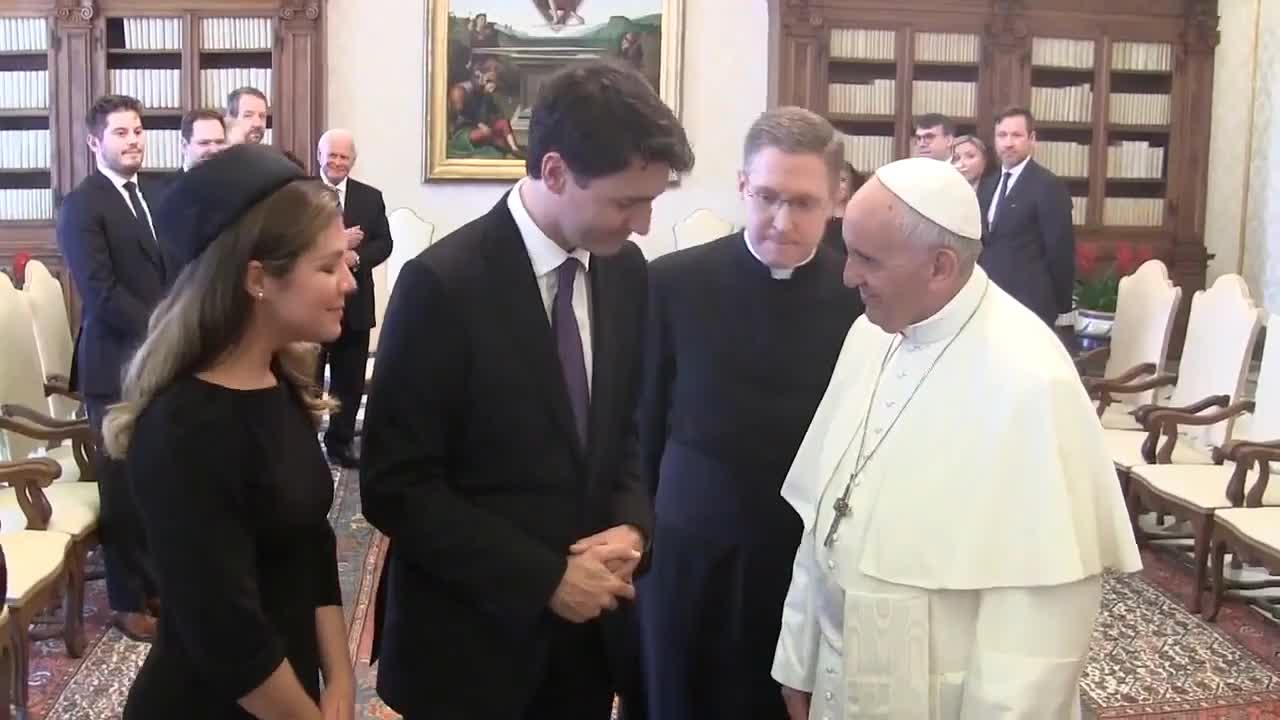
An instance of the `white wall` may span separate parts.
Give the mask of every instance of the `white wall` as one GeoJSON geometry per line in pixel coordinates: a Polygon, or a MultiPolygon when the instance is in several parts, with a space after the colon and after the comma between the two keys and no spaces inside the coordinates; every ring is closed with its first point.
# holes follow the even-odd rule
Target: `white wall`
{"type": "MultiPolygon", "coordinates": [[[[327,0],[327,34],[328,81],[327,114],[329,126],[351,128],[357,140],[359,158],[353,175],[382,189],[389,210],[406,205],[436,225],[437,238],[490,209],[509,185],[505,183],[439,182],[424,184],[422,180],[425,131],[425,48],[427,0],[327,0]]],[[[650,257],[673,249],[672,226],[698,207],[708,207],[736,223],[742,220],[735,188],[742,136],[755,117],[765,109],[768,89],[768,8],[765,0],[733,0],[735,12],[725,12],[725,0],[686,0],[685,35],[698,41],[686,42],[681,115],[697,158],[693,173],[657,201],[650,235],[636,240],[650,257]]]]}

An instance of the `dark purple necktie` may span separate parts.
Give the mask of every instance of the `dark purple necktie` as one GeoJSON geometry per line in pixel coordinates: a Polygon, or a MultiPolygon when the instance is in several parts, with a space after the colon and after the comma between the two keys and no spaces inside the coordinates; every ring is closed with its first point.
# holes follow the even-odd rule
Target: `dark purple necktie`
{"type": "Polygon", "coordinates": [[[585,448],[587,437],[589,396],[582,340],[573,306],[574,283],[580,263],[576,258],[570,257],[564,261],[557,271],[557,289],[552,308],[552,330],[556,340],[557,350],[579,438],[585,448]]]}

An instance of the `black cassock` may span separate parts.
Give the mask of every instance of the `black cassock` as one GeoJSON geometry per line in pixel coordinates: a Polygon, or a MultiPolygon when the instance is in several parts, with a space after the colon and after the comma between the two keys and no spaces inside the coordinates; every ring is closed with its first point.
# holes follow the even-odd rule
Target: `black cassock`
{"type": "Polygon", "coordinates": [[[857,292],[842,286],[843,258],[825,246],[788,279],[777,279],[747,248],[741,232],[707,244],[658,258],[650,267],[650,312],[639,426],[645,471],[656,494],[657,520],[650,571],[639,581],[638,594],[648,715],[652,720],[785,718],[778,685],[769,677],[782,610],[802,526],[799,518],[780,496],[781,484],[828,383],[847,331],[863,308],[857,292]]]}

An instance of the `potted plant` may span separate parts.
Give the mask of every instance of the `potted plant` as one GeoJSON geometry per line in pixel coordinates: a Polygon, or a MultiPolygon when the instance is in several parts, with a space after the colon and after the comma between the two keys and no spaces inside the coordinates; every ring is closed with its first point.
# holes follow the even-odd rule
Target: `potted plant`
{"type": "Polygon", "coordinates": [[[1134,271],[1153,256],[1150,246],[1122,242],[1115,245],[1113,257],[1104,259],[1097,243],[1080,243],[1076,249],[1076,289],[1075,293],[1076,307],[1075,332],[1080,337],[1094,339],[1108,338],[1114,321],[1120,279],[1134,271]]]}

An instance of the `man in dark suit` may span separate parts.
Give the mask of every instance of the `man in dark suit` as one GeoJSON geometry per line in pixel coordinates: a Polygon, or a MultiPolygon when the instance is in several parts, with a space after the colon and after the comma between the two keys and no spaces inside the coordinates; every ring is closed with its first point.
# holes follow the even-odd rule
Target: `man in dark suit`
{"type": "Polygon", "coordinates": [[[341,402],[341,409],[330,417],[325,439],[327,454],[332,462],[346,468],[355,468],[360,461],[352,447],[356,418],[364,393],[370,333],[375,324],[374,289],[372,270],[388,258],[392,250],[392,241],[381,191],[349,176],[357,157],[354,138],[348,130],[332,129],[323,134],[318,144],[317,156],[323,182],[336,190],[342,208],[349,248],[355,253],[348,256],[357,285],[357,291],[347,297],[340,338],[321,350],[318,371],[322,383],[326,364],[330,374],[329,392],[341,402]]]}
{"type": "Polygon", "coordinates": [[[188,112],[183,116],[180,126],[180,147],[182,155],[182,166],[179,172],[185,172],[225,148],[227,144],[225,123],[221,114],[213,110],[196,109],[188,112]]]}
{"type": "Polygon", "coordinates": [[[607,720],[615,691],[629,701],[636,663],[632,623],[625,610],[653,523],[651,501],[640,471],[634,414],[639,390],[647,284],[645,258],[628,236],[649,232],[653,200],[668,188],[671,174],[690,170],[693,154],[681,125],[641,75],[616,63],[590,62],[563,70],[544,84],[532,113],[525,177],[487,213],[441,240],[402,268],[385,320],[366,416],[361,481],[364,516],[391,539],[377,610],[378,692],[408,720],[516,719],[607,720]]]}
{"type": "MultiPolygon", "coordinates": [[[[120,398],[122,371],[145,336],[149,317],[169,284],[163,250],[155,234],[147,198],[158,199],[160,190],[138,174],[146,148],[140,101],[128,96],[108,95],[96,100],[87,113],[88,144],[95,156],[97,168],[64,198],[57,226],[57,240],[83,304],[81,328],[76,341],[74,382],[84,397],[89,420],[99,438],[105,409],[120,398]]],[[[146,613],[153,588],[146,565],[140,524],[122,463],[112,461],[99,451],[95,460],[101,496],[101,537],[109,599],[116,625],[131,638],[149,640],[155,633],[155,619],[146,613]]]]}
{"type": "Polygon", "coordinates": [[[1033,115],[1027,109],[1013,108],[999,114],[995,126],[995,145],[1002,165],[1001,172],[990,174],[978,188],[984,222],[987,226],[979,263],[994,282],[1052,326],[1059,314],[1071,311],[1074,280],[1074,236],[1070,196],[1065,186],[1052,172],[1035,162],[1031,157],[1036,138],[1033,115]]]}

